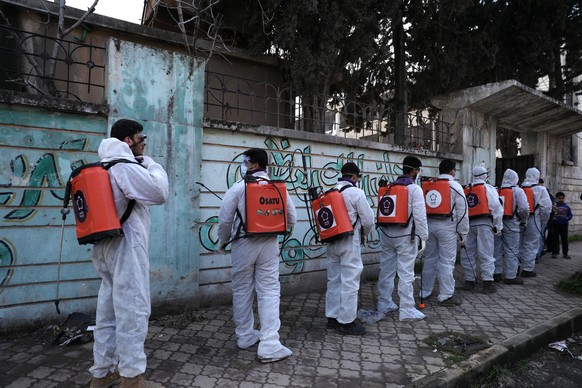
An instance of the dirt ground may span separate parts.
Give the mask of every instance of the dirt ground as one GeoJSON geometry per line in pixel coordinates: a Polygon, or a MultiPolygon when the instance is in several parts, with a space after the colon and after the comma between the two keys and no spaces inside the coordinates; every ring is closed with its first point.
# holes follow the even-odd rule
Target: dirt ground
{"type": "Polygon", "coordinates": [[[567,350],[561,352],[546,346],[527,358],[518,362],[509,369],[497,367],[492,370],[487,378],[482,383],[474,386],[479,388],[524,387],[546,387],[577,388],[582,386],[582,333],[577,333],[566,340],[567,350]]]}

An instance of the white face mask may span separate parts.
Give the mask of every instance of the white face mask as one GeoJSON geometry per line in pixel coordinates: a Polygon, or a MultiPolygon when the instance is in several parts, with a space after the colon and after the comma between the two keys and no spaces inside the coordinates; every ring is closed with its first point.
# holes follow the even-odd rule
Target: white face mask
{"type": "Polygon", "coordinates": [[[248,170],[247,166],[245,165],[248,164],[250,161],[250,157],[249,157],[245,155],[243,158],[240,169],[241,177],[244,177],[246,174],[248,170]]]}

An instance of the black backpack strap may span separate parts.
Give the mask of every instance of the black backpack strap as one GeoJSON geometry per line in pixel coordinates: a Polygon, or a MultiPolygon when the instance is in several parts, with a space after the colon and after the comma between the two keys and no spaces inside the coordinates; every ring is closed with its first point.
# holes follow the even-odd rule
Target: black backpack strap
{"type": "MultiPolygon", "coordinates": [[[[140,164],[140,163],[124,159],[118,159],[108,162],[102,162],[103,168],[107,170],[109,169],[116,164],[121,163],[127,163],[140,165],[140,166],[146,168],[140,164]]],[[[130,216],[135,205],[136,201],[137,200],[131,199],[133,200],[130,200],[125,211],[122,216],[120,220],[120,224],[123,224],[130,216]]]]}
{"type": "MultiPolygon", "coordinates": [[[[340,193],[347,189],[356,187],[350,184],[351,185],[345,185],[341,188],[339,190],[340,193]]],[[[352,227],[354,230],[357,224],[360,219],[360,217],[358,213],[357,212],[357,216],[356,220],[352,226],[352,227]]]]}
{"type": "Polygon", "coordinates": [[[354,186],[350,184],[351,185],[345,185],[340,189],[339,190],[340,193],[349,188],[356,187],[354,186]]]}
{"type": "Polygon", "coordinates": [[[128,219],[131,214],[136,202],[136,200],[130,200],[126,209],[120,220],[120,224],[122,224],[128,219]]]}

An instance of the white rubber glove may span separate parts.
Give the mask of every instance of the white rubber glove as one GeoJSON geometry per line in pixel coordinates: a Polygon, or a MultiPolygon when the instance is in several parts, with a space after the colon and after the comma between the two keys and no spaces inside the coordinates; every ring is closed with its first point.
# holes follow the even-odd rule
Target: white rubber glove
{"type": "MultiPolygon", "coordinates": [[[[151,164],[155,163],[153,159],[150,157],[146,155],[143,155],[138,157],[142,159],[140,163],[140,164],[145,167],[148,168],[151,164]]],[[[138,160],[136,156],[136,160],[140,161],[138,160]]]]}
{"type": "Polygon", "coordinates": [[[497,228],[493,228],[493,230],[495,237],[500,237],[502,234],[502,228],[498,229],[497,228]]]}

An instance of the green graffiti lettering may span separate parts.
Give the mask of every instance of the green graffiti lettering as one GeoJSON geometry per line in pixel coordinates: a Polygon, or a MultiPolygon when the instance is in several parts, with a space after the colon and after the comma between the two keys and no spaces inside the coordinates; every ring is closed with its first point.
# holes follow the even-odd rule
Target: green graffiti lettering
{"type": "Polygon", "coordinates": [[[14,193],[12,192],[0,192],[0,204],[7,205],[14,197],[14,193]]]}
{"type": "Polygon", "coordinates": [[[301,249],[301,243],[296,239],[287,239],[283,246],[282,253],[282,258],[283,262],[287,268],[292,268],[291,273],[298,273],[302,272],[304,265],[304,256],[303,249],[301,249]]]}
{"type": "Polygon", "coordinates": [[[238,180],[242,178],[240,171],[240,165],[242,162],[243,157],[242,153],[234,158],[228,168],[227,171],[226,183],[228,188],[232,187],[238,180]]]}
{"type": "MultiPolygon", "coordinates": [[[[82,138],[80,139],[76,139],[63,142],[60,144],[59,149],[68,150],[84,150],[88,143],[88,138],[82,138]]],[[[75,161],[71,162],[71,169],[74,170],[82,165],[86,164],[85,159],[75,161]]],[[[62,199],[62,196],[56,198],[62,199]]]]}
{"type": "Polygon", "coordinates": [[[4,268],[0,273],[0,294],[3,290],[2,286],[8,285],[14,270],[9,267],[14,264],[15,260],[14,250],[9,242],[0,238],[0,267],[4,268]]]}
{"type": "Polygon", "coordinates": [[[199,232],[199,240],[202,245],[206,250],[210,251],[214,251],[218,249],[218,239],[217,234],[214,229],[218,227],[218,216],[212,216],[206,220],[204,224],[200,227],[199,232]]]}
{"type": "MultiPolygon", "coordinates": [[[[49,153],[42,156],[37,163],[31,174],[29,182],[29,186],[38,187],[62,187],[63,184],[58,173],[54,155],[49,153]]],[[[42,198],[42,194],[41,190],[28,189],[24,190],[23,197],[19,206],[24,207],[33,207],[38,206],[42,198]]],[[[9,212],[4,218],[8,220],[24,220],[33,216],[38,211],[34,209],[20,209],[9,212]]],[[[15,176],[17,175],[17,171],[13,169],[15,176]]],[[[16,162],[10,165],[16,165],[16,162]]]]}

